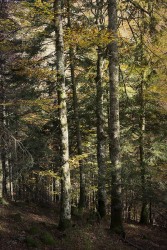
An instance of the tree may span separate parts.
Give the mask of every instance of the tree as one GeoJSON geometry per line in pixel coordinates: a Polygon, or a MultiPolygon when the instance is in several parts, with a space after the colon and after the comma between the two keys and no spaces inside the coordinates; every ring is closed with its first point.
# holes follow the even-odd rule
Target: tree
{"type": "Polygon", "coordinates": [[[56,58],[57,80],[58,99],[59,109],[59,115],[61,135],[61,191],[61,202],[60,219],[59,228],[64,229],[70,225],[71,217],[71,206],[70,193],[71,185],[70,180],[69,157],[69,153],[68,130],[67,115],[66,98],[65,75],[64,52],[63,29],[63,22],[62,18],[63,6],[63,0],[55,0],[54,5],[55,24],[56,46],[56,58]]]}
{"type": "MultiPolygon", "coordinates": [[[[6,114],[5,105],[6,99],[5,95],[6,95],[5,91],[6,81],[6,75],[7,71],[5,62],[7,58],[4,50],[2,46],[1,48],[0,55],[0,87],[1,91],[0,92],[0,160],[0,198],[4,198],[7,194],[7,190],[6,185],[7,185],[6,180],[6,176],[7,168],[6,163],[7,159],[6,158],[5,139],[5,130],[6,118],[6,114]]],[[[8,16],[7,3],[7,1],[3,0],[0,3],[0,19],[2,23],[6,21],[8,16]]],[[[4,45],[4,41],[7,42],[5,30],[5,28],[2,28],[1,33],[2,44],[4,45]]]]}
{"type": "Polygon", "coordinates": [[[108,49],[109,71],[109,80],[110,102],[110,106],[109,129],[110,147],[111,169],[111,176],[112,180],[111,184],[112,188],[111,193],[111,223],[110,227],[112,231],[119,234],[123,233],[122,215],[121,192],[121,172],[120,149],[120,135],[119,112],[119,73],[118,50],[118,42],[117,31],[118,27],[117,20],[117,0],[108,0],[108,28],[109,32],[111,32],[113,37],[113,41],[108,45],[108,49]]]}
{"type": "MultiPolygon", "coordinates": [[[[77,85],[75,77],[75,60],[74,49],[71,45],[69,48],[69,57],[70,63],[71,79],[73,95],[73,105],[74,111],[75,129],[76,133],[77,149],[77,153],[81,158],[82,156],[82,142],[80,124],[79,113],[78,100],[77,89],[77,85]]],[[[82,159],[79,160],[80,178],[80,190],[79,207],[82,210],[85,206],[86,198],[85,181],[84,164],[82,159]]],[[[71,19],[70,15],[71,5],[70,0],[68,0],[68,28],[71,29],[71,19]]]]}
{"type": "MultiPolygon", "coordinates": [[[[156,129],[155,121],[153,117],[157,117],[158,113],[158,107],[160,102],[156,99],[157,103],[152,98],[149,93],[151,87],[154,81],[156,81],[156,86],[161,80],[162,74],[157,77],[157,67],[155,70],[155,58],[159,58],[159,64],[164,65],[162,53],[159,57],[156,48],[158,43],[156,42],[161,25],[158,20],[158,16],[159,8],[154,1],[140,1],[140,6],[136,6],[132,0],[130,5],[126,7],[130,10],[123,13],[123,27],[127,32],[122,34],[127,38],[124,41],[126,47],[121,49],[123,52],[121,56],[121,76],[122,88],[124,91],[124,100],[121,96],[121,113],[122,125],[121,142],[123,146],[123,171],[126,170],[129,178],[123,175],[124,184],[128,186],[128,193],[124,197],[125,207],[127,207],[129,218],[137,220],[139,215],[141,223],[147,223],[151,220],[153,207],[155,196],[154,184],[152,181],[154,174],[154,169],[156,164],[154,160],[156,153],[150,149],[155,147],[154,142],[159,143],[161,140],[158,135],[159,133],[156,129]],[[132,205],[135,211],[134,215],[132,217],[132,205]],[[127,51],[130,53],[125,53],[127,51]]],[[[128,213],[124,210],[126,214],[128,213]]]]}
{"type": "MultiPolygon", "coordinates": [[[[97,64],[96,89],[97,93],[96,100],[96,104],[97,126],[97,152],[98,174],[98,211],[102,219],[106,214],[106,138],[105,129],[104,98],[104,86],[102,76],[102,66],[104,62],[104,49],[102,46],[98,46],[97,53],[97,64]]],[[[99,1],[97,0],[96,3],[97,11],[96,18],[96,22],[98,26],[99,32],[104,28],[104,22],[103,13],[102,15],[103,9],[104,1],[99,1]]]]}

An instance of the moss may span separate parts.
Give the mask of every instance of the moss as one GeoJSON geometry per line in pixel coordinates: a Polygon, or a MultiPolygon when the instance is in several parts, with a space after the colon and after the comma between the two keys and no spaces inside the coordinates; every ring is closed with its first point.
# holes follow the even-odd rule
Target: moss
{"type": "Polygon", "coordinates": [[[36,226],[35,225],[33,226],[28,230],[31,235],[35,235],[39,233],[40,231],[40,229],[36,226]]]}
{"type": "Polygon", "coordinates": [[[53,237],[50,233],[46,232],[44,232],[41,236],[41,240],[44,244],[52,246],[55,245],[56,242],[55,241],[53,237]]]}
{"type": "Polygon", "coordinates": [[[30,236],[26,236],[28,237],[25,239],[25,241],[28,247],[38,248],[39,246],[39,242],[37,240],[30,236]]]}
{"type": "Polygon", "coordinates": [[[91,239],[91,234],[89,234],[89,229],[87,228],[83,229],[81,228],[77,228],[75,229],[69,230],[66,236],[67,237],[63,237],[62,240],[63,249],[69,249],[69,246],[73,246],[73,248],[78,249],[83,249],[88,250],[95,249],[93,243],[93,241],[91,239]],[[74,243],[75,241],[75,245],[74,247],[74,243]]]}

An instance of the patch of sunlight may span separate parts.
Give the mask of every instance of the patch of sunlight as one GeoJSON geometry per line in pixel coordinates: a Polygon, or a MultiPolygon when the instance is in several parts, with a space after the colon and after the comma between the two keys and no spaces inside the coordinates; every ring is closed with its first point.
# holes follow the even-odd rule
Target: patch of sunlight
{"type": "Polygon", "coordinates": [[[11,232],[10,229],[5,226],[6,225],[1,224],[0,227],[0,234],[1,232],[6,233],[10,233],[11,232]]]}
{"type": "Polygon", "coordinates": [[[137,226],[133,224],[129,224],[129,227],[134,228],[138,227],[137,226]]]}

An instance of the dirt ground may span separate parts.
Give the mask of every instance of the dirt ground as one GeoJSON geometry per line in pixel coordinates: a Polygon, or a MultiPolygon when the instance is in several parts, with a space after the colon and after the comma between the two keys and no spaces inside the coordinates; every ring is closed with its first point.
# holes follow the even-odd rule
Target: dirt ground
{"type": "Polygon", "coordinates": [[[123,250],[133,249],[146,250],[167,250],[167,232],[163,229],[150,226],[142,226],[138,224],[125,224],[126,239],[124,240],[115,235],[111,235],[109,228],[109,221],[104,221],[100,223],[82,223],[74,218],[72,227],[65,232],[61,232],[57,229],[58,221],[58,209],[54,208],[45,208],[39,207],[33,204],[13,203],[12,204],[0,205],[0,250],[21,250],[30,249],[49,250],[53,249],[58,250],[105,250],[123,250]]]}

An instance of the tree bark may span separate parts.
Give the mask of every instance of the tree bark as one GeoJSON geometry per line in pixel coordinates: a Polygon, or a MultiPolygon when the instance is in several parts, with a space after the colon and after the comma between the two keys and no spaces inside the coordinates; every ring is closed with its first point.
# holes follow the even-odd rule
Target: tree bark
{"type": "MultiPolygon", "coordinates": [[[[82,142],[80,126],[79,113],[78,105],[77,86],[75,79],[75,74],[74,55],[74,50],[71,46],[69,50],[70,63],[71,79],[73,94],[73,98],[74,116],[76,129],[77,147],[77,151],[78,155],[82,156],[82,142]]],[[[80,189],[79,208],[82,210],[85,206],[86,200],[85,181],[85,176],[84,169],[83,160],[80,159],[79,161],[80,177],[80,189]]],[[[68,0],[68,24],[69,28],[71,28],[70,11],[70,0],[68,0]]]]}
{"type": "MultiPolygon", "coordinates": [[[[103,54],[103,48],[100,46],[98,46],[97,53],[97,64],[96,69],[97,67],[96,84],[96,103],[97,131],[97,152],[98,174],[98,211],[101,218],[105,216],[106,214],[106,186],[105,188],[106,180],[106,137],[104,129],[105,125],[104,106],[104,99],[103,101],[104,93],[104,88],[102,80],[102,65],[104,61],[103,54]]],[[[96,4],[97,8],[96,13],[96,23],[98,26],[99,31],[100,31],[104,28],[103,11],[103,0],[96,0],[96,4]]]]}
{"type": "Polygon", "coordinates": [[[59,116],[61,135],[61,207],[60,214],[59,229],[65,229],[70,226],[71,220],[71,199],[70,194],[71,184],[70,179],[69,156],[69,151],[68,130],[67,115],[66,98],[65,75],[64,49],[63,33],[62,12],[62,0],[55,0],[54,4],[55,24],[56,46],[56,59],[57,77],[57,81],[59,108],[59,116]]]}
{"type": "Polygon", "coordinates": [[[113,41],[109,44],[108,48],[109,66],[109,77],[110,99],[110,119],[109,123],[110,145],[111,169],[112,186],[111,195],[111,223],[110,228],[112,232],[120,234],[124,234],[123,226],[122,221],[122,213],[121,190],[121,172],[120,149],[120,134],[119,111],[119,73],[118,56],[117,33],[117,0],[108,0],[108,28],[111,33],[113,37],[113,41]]]}
{"type": "MultiPolygon", "coordinates": [[[[4,74],[3,76],[5,69],[5,60],[2,50],[0,53],[0,156],[1,160],[0,167],[0,198],[2,198],[7,195],[6,180],[6,158],[5,139],[5,130],[4,132],[5,126],[5,107],[3,104],[5,101],[5,83],[4,74]]],[[[0,4],[0,16],[2,19],[6,19],[7,15],[7,1],[3,0],[2,0],[0,4]]],[[[1,31],[1,36],[3,39],[3,31],[1,31]]]]}
{"type": "Polygon", "coordinates": [[[146,170],[144,152],[144,143],[145,125],[145,112],[144,93],[144,82],[143,80],[141,81],[139,97],[140,99],[140,121],[139,126],[140,126],[139,149],[140,162],[141,176],[142,197],[142,205],[140,219],[140,223],[145,224],[147,224],[149,220],[149,205],[147,196],[146,183],[146,170]]]}
{"type": "MultiPolygon", "coordinates": [[[[146,83],[144,77],[144,71],[142,72],[141,81],[139,87],[139,103],[140,107],[139,128],[139,158],[141,175],[141,179],[142,199],[142,205],[140,217],[140,223],[144,224],[148,224],[149,220],[149,201],[147,191],[146,170],[145,151],[144,147],[145,143],[145,138],[146,120],[146,116],[145,111],[146,109],[144,91],[145,91],[146,83]]],[[[144,35],[146,30],[144,25],[143,24],[145,17],[144,13],[140,10],[141,23],[139,24],[141,28],[140,31],[140,50],[139,59],[141,67],[145,66],[144,49],[144,39],[143,41],[144,35]]],[[[148,8],[149,6],[149,1],[148,3],[148,8]]]]}
{"type": "Polygon", "coordinates": [[[100,46],[98,49],[97,68],[96,84],[97,96],[97,102],[96,100],[97,106],[96,114],[97,116],[97,152],[98,172],[98,211],[102,219],[106,214],[106,190],[105,186],[106,176],[106,138],[104,130],[105,121],[104,117],[103,96],[103,87],[102,83],[101,66],[103,60],[101,48],[100,50],[100,46]]]}

